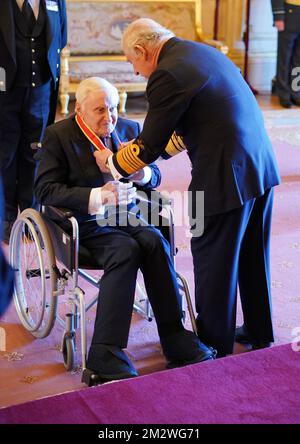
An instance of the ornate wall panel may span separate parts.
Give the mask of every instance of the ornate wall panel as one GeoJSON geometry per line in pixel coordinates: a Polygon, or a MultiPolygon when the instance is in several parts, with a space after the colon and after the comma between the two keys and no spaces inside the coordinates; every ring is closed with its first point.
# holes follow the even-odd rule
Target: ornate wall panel
{"type": "MultiPolygon", "coordinates": [[[[149,17],[160,22],[174,31],[180,37],[195,40],[197,31],[195,24],[195,4],[197,0],[152,1],[144,0],[129,1],[105,0],[67,0],[69,23],[69,42],[72,55],[91,54],[119,54],[121,50],[121,35],[126,25],[133,20],[140,17],[149,17]]],[[[270,90],[271,80],[275,73],[277,32],[272,26],[272,18],[270,0],[251,0],[249,60],[249,79],[253,86],[260,90],[270,90]]],[[[245,20],[246,0],[220,0],[220,5],[218,25],[218,39],[223,41],[229,48],[229,57],[243,70],[244,64],[244,47],[243,34],[245,30],[245,20]]],[[[202,9],[198,12],[201,17],[201,26],[204,36],[212,38],[214,27],[215,0],[202,0],[202,9]]],[[[92,65],[73,64],[73,74],[76,78],[92,71],[92,65]]],[[[122,77],[131,75],[129,70],[128,74],[124,72],[122,77]]],[[[112,65],[113,71],[118,65],[112,65]]]]}
{"type": "Polygon", "coordinates": [[[124,29],[130,22],[141,17],[149,17],[161,23],[183,38],[194,40],[196,39],[195,26],[195,2],[165,1],[158,2],[139,0],[141,1],[82,1],[78,2],[73,0],[67,2],[70,51],[73,55],[88,54],[119,54],[122,52],[121,47],[121,37],[124,29]]]}

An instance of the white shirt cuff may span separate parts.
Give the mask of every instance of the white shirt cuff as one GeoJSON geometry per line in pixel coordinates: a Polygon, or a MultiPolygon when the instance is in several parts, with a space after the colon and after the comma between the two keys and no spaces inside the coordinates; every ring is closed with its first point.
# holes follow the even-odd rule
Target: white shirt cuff
{"type": "MultiPolygon", "coordinates": [[[[133,182],[141,186],[146,184],[151,180],[152,174],[152,169],[148,166],[143,167],[144,175],[143,179],[138,181],[135,181],[133,182]]],[[[112,155],[108,158],[107,162],[110,169],[110,171],[115,180],[120,180],[123,176],[118,172],[114,166],[113,161],[112,162],[113,155],[112,155]]],[[[130,176],[127,178],[130,179],[130,176]]]]}
{"type": "Polygon", "coordinates": [[[117,170],[114,166],[114,165],[112,160],[113,156],[112,154],[107,160],[110,171],[115,180],[119,180],[123,177],[117,170]]]}
{"type": "Polygon", "coordinates": [[[145,166],[143,169],[144,175],[143,179],[139,180],[133,180],[134,183],[141,186],[145,185],[149,182],[150,182],[152,175],[152,170],[149,166],[145,166]]]}
{"type": "Polygon", "coordinates": [[[97,188],[93,188],[91,191],[89,201],[88,209],[88,213],[91,215],[102,214],[102,216],[105,212],[105,207],[106,206],[102,205],[101,186],[97,188]]]}

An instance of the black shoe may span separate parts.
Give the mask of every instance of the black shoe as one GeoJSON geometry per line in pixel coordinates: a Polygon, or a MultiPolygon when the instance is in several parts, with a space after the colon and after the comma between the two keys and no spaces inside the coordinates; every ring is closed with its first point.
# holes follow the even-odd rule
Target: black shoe
{"type": "Polygon", "coordinates": [[[168,362],[167,368],[173,368],[213,359],[215,358],[216,352],[212,348],[205,345],[200,340],[193,332],[186,330],[182,330],[166,337],[161,338],[161,345],[165,356],[168,362]]]}
{"type": "Polygon", "coordinates": [[[294,104],[299,107],[300,107],[300,98],[292,98],[292,100],[293,104],[294,104]]]}
{"type": "Polygon", "coordinates": [[[81,382],[85,383],[88,387],[91,387],[102,383],[99,376],[98,377],[97,373],[92,370],[86,368],[85,370],[84,368],[82,375],[81,382]]]}
{"type": "Polygon", "coordinates": [[[98,345],[92,345],[89,352],[89,356],[87,364],[88,369],[92,370],[93,374],[96,374],[99,380],[97,383],[101,383],[111,381],[129,378],[138,376],[137,372],[130,360],[120,347],[109,345],[100,344],[98,345]]]}
{"type": "Polygon", "coordinates": [[[242,344],[249,345],[251,345],[253,350],[254,350],[271,347],[272,342],[260,341],[256,340],[252,338],[251,337],[244,326],[241,326],[236,328],[235,333],[235,342],[242,344]]]}
{"type": "Polygon", "coordinates": [[[15,221],[4,221],[3,224],[3,242],[9,244],[9,241],[11,232],[14,222],[15,221]]]}
{"type": "Polygon", "coordinates": [[[288,99],[279,98],[279,102],[282,107],[287,108],[291,108],[292,106],[292,102],[288,99]]]}

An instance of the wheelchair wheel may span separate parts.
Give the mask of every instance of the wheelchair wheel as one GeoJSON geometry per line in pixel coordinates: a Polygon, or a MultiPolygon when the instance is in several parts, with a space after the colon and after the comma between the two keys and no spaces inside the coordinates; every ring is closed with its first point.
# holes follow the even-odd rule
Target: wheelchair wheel
{"type": "Polygon", "coordinates": [[[10,262],[14,272],[15,283],[14,300],[17,312],[20,319],[25,328],[34,336],[38,338],[46,337],[52,330],[56,316],[57,306],[57,284],[56,265],[54,252],[51,240],[46,225],[38,211],[31,209],[26,209],[20,215],[14,224],[10,239],[10,262]]]}
{"type": "Polygon", "coordinates": [[[63,338],[62,352],[63,354],[64,365],[67,371],[69,371],[73,370],[75,361],[75,341],[74,337],[67,335],[66,334],[63,338]]]}

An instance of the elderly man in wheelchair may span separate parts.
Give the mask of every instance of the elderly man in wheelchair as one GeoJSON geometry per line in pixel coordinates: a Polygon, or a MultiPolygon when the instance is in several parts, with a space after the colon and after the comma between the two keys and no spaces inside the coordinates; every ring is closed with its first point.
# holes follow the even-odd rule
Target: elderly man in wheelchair
{"type": "MultiPolygon", "coordinates": [[[[105,271],[101,280],[94,331],[82,380],[92,386],[91,377],[95,383],[138,376],[136,369],[123,350],[127,346],[138,270],[142,272],[146,290],[154,315],[163,352],[166,358],[168,368],[190,364],[214,358],[214,351],[201,342],[194,333],[185,329],[182,322],[183,312],[176,274],[168,242],[159,230],[132,211],[136,203],[136,190],[150,191],[160,184],[160,171],[156,165],[147,166],[136,173],[126,182],[115,182],[111,176],[100,171],[93,155],[94,151],[105,146],[114,151],[122,148],[122,144],[136,137],[139,132],[139,125],[135,122],[118,117],[117,109],[119,97],[116,88],[104,79],[95,77],[84,80],[79,86],[76,95],[75,115],[48,127],[41,147],[37,156],[38,163],[35,184],[36,198],[43,207],[52,211],[54,218],[67,207],[70,214],[64,212],[65,220],[63,228],[68,232],[68,225],[75,216],[78,225],[80,246],[87,250],[94,263],[94,267],[105,271]]],[[[71,345],[68,340],[72,330],[69,325],[63,346],[71,345]]],[[[17,250],[14,229],[11,248],[17,250]]],[[[60,273],[55,266],[49,265],[50,272],[60,273]]],[[[27,232],[36,221],[27,222],[27,232]]],[[[32,272],[27,269],[26,276],[32,277],[32,272]]],[[[37,242],[41,235],[36,234],[37,242]]]]}

